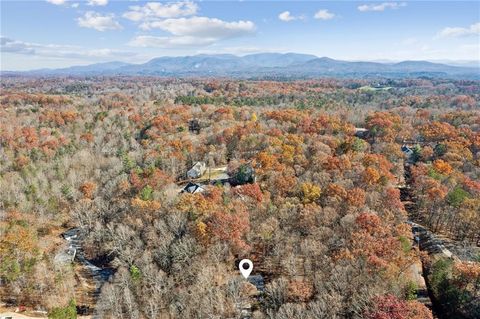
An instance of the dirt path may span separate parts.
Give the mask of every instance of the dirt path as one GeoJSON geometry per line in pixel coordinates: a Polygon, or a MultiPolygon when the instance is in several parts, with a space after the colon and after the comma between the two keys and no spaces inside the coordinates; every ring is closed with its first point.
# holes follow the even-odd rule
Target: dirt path
{"type": "Polygon", "coordinates": [[[101,268],[93,264],[85,257],[82,246],[82,237],[79,228],[73,228],[64,233],[63,236],[68,243],[70,249],[75,249],[76,252],[75,257],[75,274],[77,282],[76,293],[76,302],[78,306],[85,311],[84,314],[92,314],[92,317],[96,317],[95,310],[102,286],[106,283],[113,274],[114,270],[110,268],[101,268]]]}

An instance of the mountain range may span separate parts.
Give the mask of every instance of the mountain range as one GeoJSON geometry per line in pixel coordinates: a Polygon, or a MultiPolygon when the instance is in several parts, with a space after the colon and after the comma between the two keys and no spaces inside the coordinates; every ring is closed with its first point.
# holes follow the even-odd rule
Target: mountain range
{"type": "Polygon", "coordinates": [[[141,64],[134,64],[122,62],[110,62],[56,69],[42,69],[22,72],[6,71],[1,72],[7,75],[67,76],[152,76],[175,77],[207,77],[212,76],[246,78],[303,78],[326,77],[423,77],[480,79],[480,67],[462,67],[424,61],[406,61],[395,63],[365,62],[355,62],[345,61],[311,55],[294,53],[260,53],[242,56],[227,54],[183,56],[177,57],[160,57],[141,64]]]}

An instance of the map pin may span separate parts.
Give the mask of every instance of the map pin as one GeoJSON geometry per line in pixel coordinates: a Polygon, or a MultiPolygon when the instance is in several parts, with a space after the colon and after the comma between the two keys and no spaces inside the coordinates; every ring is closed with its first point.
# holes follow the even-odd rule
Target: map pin
{"type": "Polygon", "coordinates": [[[253,264],[251,260],[247,259],[244,259],[240,261],[239,265],[239,269],[244,278],[248,278],[253,269],[253,264]]]}

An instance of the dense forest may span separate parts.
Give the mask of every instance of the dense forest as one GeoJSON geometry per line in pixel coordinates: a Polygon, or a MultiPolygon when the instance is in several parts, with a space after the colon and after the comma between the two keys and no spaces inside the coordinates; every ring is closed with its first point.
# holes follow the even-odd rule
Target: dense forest
{"type": "Polygon", "coordinates": [[[0,120],[0,309],[45,310],[50,318],[76,318],[76,313],[108,318],[222,318],[289,319],[348,318],[383,319],[480,318],[480,82],[431,79],[329,79],[297,81],[255,81],[220,79],[165,79],[142,77],[40,78],[4,77],[1,82],[0,120]],[[421,225],[453,247],[445,254],[434,254],[420,248],[411,224],[421,225]],[[429,304],[421,301],[411,266],[420,263],[427,283],[429,304]],[[76,257],[63,260],[70,238],[64,233],[74,230],[80,244],[76,257]],[[246,280],[238,273],[238,262],[245,257],[254,261],[253,280],[246,280]],[[94,267],[110,271],[99,286],[87,270],[94,267]],[[195,164],[203,168],[194,178],[190,173],[195,164]]]}

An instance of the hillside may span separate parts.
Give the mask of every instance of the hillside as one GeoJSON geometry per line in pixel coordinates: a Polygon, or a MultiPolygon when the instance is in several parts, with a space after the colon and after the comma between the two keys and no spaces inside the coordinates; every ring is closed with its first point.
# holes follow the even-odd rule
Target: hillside
{"type": "Polygon", "coordinates": [[[181,77],[207,76],[212,77],[216,76],[246,78],[284,77],[291,78],[338,77],[389,77],[394,78],[417,77],[452,78],[480,78],[480,68],[453,66],[425,61],[405,61],[397,63],[357,62],[342,61],[324,57],[320,58],[310,55],[291,53],[282,54],[278,53],[262,53],[258,54],[246,55],[241,57],[229,54],[184,56],[180,57],[159,57],[142,64],[131,64],[119,62],[103,63],[59,69],[45,69],[22,72],[3,72],[12,75],[64,75],[77,76],[100,75],[107,76],[111,75],[181,77]]]}
{"type": "MultiPolygon", "coordinates": [[[[411,79],[327,79],[288,81],[258,81],[223,79],[162,79],[155,77],[76,77],[3,77],[0,104],[0,312],[21,309],[31,313],[49,314],[51,318],[73,319],[75,313],[106,319],[210,318],[280,319],[303,318],[387,319],[479,318],[480,228],[480,86],[478,81],[411,79]],[[239,260],[249,258],[255,266],[247,280],[238,273],[239,260]]],[[[230,55],[218,58],[230,62],[230,55]]]]}

